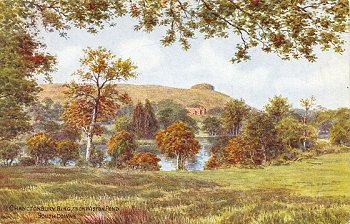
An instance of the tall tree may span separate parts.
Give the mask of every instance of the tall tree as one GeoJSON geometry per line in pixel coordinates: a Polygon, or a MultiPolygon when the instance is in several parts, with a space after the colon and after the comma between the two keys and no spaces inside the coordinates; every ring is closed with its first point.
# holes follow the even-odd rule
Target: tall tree
{"type": "Polygon", "coordinates": [[[42,74],[46,75],[53,71],[53,67],[55,63],[55,58],[44,51],[45,45],[40,42],[38,36],[38,30],[28,30],[28,20],[23,20],[22,16],[26,13],[26,8],[21,7],[22,2],[18,1],[0,1],[0,93],[0,139],[11,139],[22,133],[26,132],[30,130],[30,117],[25,114],[25,106],[27,106],[35,100],[40,89],[36,81],[37,75],[42,74]]]}
{"type": "Polygon", "coordinates": [[[307,126],[309,115],[310,117],[310,110],[315,106],[315,102],[316,100],[314,96],[312,96],[309,98],[301,99],[300,101],[300,105],[302,106],[304,110],[303,121],[303,150],[305,150],[307,149],[308,135],[308,126],[307,126]]]}
{"type": "Polygon", "coordinates": [[[190,158],[197,154],[200,148],[200,143],[196,140],[192,129],[183,122],[175,122],[175,123],[157,133],[156,138],[157,145],[161,149],[161,153],[171,158],[176,158],[177,164],[177,170],[181,170],[185,169],[185,161],[190,158]]]}
{"type": "Polygon", "coordinates": [[[265,110],[267,113],[276,124],[286,117],[291,113],[291,106],[288,101],[288,98],[285,98],[280,95],[276,96],[272,97],[274,98],[269,98],[269,100],[268,104],[264,106],[265,110]]]}
{"type": "Polygon", "coordinates": [[[130,59],[124,60],[115,56],[108,50],[102,47],[98,47],[97,49],[88,48],[84,50],[85,56],[80,60],[81,66],[75,73],[81,80],[84,84],[77,84],[73,82],[67,86],[67,91],[65,92],[70,101],[67,105],[64,114],[65,121],[72,126],[82,128],[86,135],[87,141],[85,160],[89,161],[93,141],[93,137],[97,130],[101,130],[101,122],[113,118],[120,106],[120,103],[129,103],[131,98],[125,93],[120,93],[115,84],[116,81],[124,81],[137,76],[135,71],[136,67],[131,61],[130,59]]]}
{"type": "Polygon", "coordinates": [[[153,138],[156,132],[158,131],[159,127],[158,121],[155,114],[152,106],[149,100],[147,99],[145,100],[144,113],[144,137],[147,138],[153,138]]]}
{"type": "Polygon", "coordinates": [[[238,99],[234,99],[227,102],[224,108],[224,113],[223,111],[222,118],[224,127],[230,135],[238,135],[240,131],[242,124],[243,119],[247,116],[250,110],[250,108],[246,105],[244,100],[243,99],[237,100],[238,99]]]}
{"type": "Polygon", "coordinates": [[[267,114],[263,112],[255,112],[250,115],[245,122],[243,130],[243,135],[245,140],[253,149],[257,155],[260,155],[260,159],[261,163],[265,163],[265,162],[269,161],[277,156],[282,152],[283,152],[284,148],[274,124],[267,114]]]}
{"type": "Polygon", "coordinates": [[[133,112],[132,123],[134,131],[135,134],[137,138],[141,138],[143,136],[144,130],[144,124],[145,120],[144,115],[144,110],[143,106],[141,102],[138,102],[135,107],[133,112]]]}

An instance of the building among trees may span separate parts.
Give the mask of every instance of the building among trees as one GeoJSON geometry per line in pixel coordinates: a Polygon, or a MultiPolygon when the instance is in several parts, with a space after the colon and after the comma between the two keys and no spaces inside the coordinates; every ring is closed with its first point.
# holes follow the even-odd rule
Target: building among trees
{"type": "Polygon", "coordinates": [[[204,107],[200,105],[192,105],[188,107],[186,107],[186,108],[188,112],[192,115],[203,115],[207,114],[207,109],[204,107]]]}

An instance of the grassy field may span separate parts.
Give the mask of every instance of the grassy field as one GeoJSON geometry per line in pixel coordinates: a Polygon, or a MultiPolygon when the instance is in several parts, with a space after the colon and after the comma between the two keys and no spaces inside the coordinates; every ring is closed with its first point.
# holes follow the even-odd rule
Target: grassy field
{"type": "MultiPolygon", "coordinates": [[[[184,106],[189,106],[193,104],[199,104],[209,109],[216,107],[222,108],[225,103],[231,99],[230,97],[226,95],[216,91],[207,90],[199,89],[184,89],[164,86],[150,85],[141,85],[121,84],[117,86],[119,90],[127,92],[131,97],[135,104],[139,101],[144,102],[145,99],[148,99],[153,102],[158,102],[165,99],[170,99],[184,106]]],[[[63,103],[65,97],[63,93],[64,87],[60,84],[46,84],[40,86],[44,89],[39,94],[40,99],[48,97],[58,102],[63,103]]]]}
{"type": "Polygon", "coordinates": [[[326,224],[347,223],[349,219],[350,203],[350,180],[349,153],[323,155],[315,159],[298,162],[283,166],[271,166],[264,169],[227,169],[208,171],[186,172],[145,172],[84,168],[34,167],[18,167],[0,168],[0,192],[1,210],[0,223],[135,223],[201,223],[205,224],[216,223],[264,223],[268,224],[277,223],[305,224],[309,223],[326,224]],[[113,208],[118,207],[119,211],[109,212],[100,212],[86,211],[88,206],[100,208],[113,208]],[[66,211],[57,211],[57,206],[73,209],[78,209],[74,212],[66,211]],[[42,212],[38,210],[51,207],[56,211],[42,212]],[[64,214],[78,214],[74,217],[63,218],[64,214]],[[18,206],[16,211],[10,211],[13,207],[18,206]],[[40,208],[27,208],[34,205],[40,208]],[[28,211],[17,211],[24,208],[28,211]]]}

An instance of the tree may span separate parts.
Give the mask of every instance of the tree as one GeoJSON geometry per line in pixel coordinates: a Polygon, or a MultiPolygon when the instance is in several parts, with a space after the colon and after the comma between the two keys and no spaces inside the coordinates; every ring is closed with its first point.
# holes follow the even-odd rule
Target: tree
{"type": "Polygon", "coordinates": [[[176,122],[181,121],[185,123],[190,127],[196,132],[198,129],[197,122],[192,118],[188,115],[188,112],[184,107],[177,103],[171,100],[161,100],[157,105],[158,109],[158,113],[157,114],[159,123],[161,128],[165,128],[176,122]]]}
{"type": "Polygon", "coordinates": [[[331,128],[330,133],[330,139],[332,143],[338,145],[342,145],[349,144],[350,142],[350,122],[349,120],[345,122],[338,122],[334,124],[331,128]]]}
{"type": "Polygon", "coordinates": [[[258,159],[255,159],[256,163],[261,163],[263,164],[267,162],[281,154],[284,150],[283,144],[279,138],[277,131],[274,124],[267,114],[263,112],[253,112],[245,122],[243,130],[243,135],[244,139],[250,146],[254,150],[256,155],[259,155],[260,162],[258,159]]]}
{"type": "Polygon", "coordinates": [[[11,166],[14,160],[19,156],[21,147],[18,144],[10,142],[11,141],[2,140],[4,141],[0,141],[0,160],[2,160],[6,166],[11,166]]]}
{"type": "Polygon", "coordinates": [[[258,148],[251,147],[244,137],[240,136],[235,136],[229,141],[224,150],[225,162],[230,165],[243,164],[243,165],[252,164],[259,164],[261,160],[260,151],[256,149],[258,148]]]}
{"type": "Polygon", "coordinates": [[[274,98],[269,98],[269,100],[268,104],[264,106],[266,113],[270,116],[272,120],[276,123],[280,122],[280,121],[291,113],[291,106],[288,101],[288,98],[285,98],[280,95],[276,96],[272,97],[274,98]]]}
{"type": "Polygon", "coordinates": [[[144,121],[145,123],[144,116],[144,110],[143,106],[141,102],[138,102],[135,107],[133,112],[132,121],[133,129],[135,134],[137,138],[141,138],[143,136],[144,130],[144,121]]]}
{"type": "Polygon", "coordinates": [[[61,164],[64,166],[66,166],[69,161],[73,161],[79,159],[79,145],[76,143],[68,139],[64,139],[66,140],[61,140],[56,142],[56,148],[58,157],[61,159],[61,164]]]}
{"type": "Polygon", "coordinates": [[[300,105],[302,106],[304,110],[303,121],[303,150],[306,150],[307,148],[307,142],[309,138],[308,133],[308,125],[307,127],[308,119],[310,114],[309,113],[311,109],[315,106],[315,102],[316,100],[314,96],[312,96],[309,98],[301,99],[300,101],[300,105]]]}
{"type": "Polygon", "coordinates": [[[0,140],[10,140],[23,133],[30,131],[30,117],[25,114],[25,107],[31,104],[35,100],[40,89],[36,81],[36,76],[41,73],[47,78],[49,73],[53,71],[53,67],[55,63],[55,58],[44,51],[45,45],[39,42],[38,37],[38,31],[28,30],[28,21],[23,20],[22,16],[26,13],[26,9],[21,7],[22,3],[17,1],[0,1],[0,9],[0,71],[0,140]]]}
{"type": "Polygon", "coordinates": [[[61,115],[63,111],[63,107],[60,103],[54,102],[53,101],[53,100],[49,98],[46,98],[41,101],[42,102],[38,101],[32,103],[28,109],[29,113],[32,118],[32,125],[35,132],[44,132],[49,133],[54,135],[55,134],[61,129],[61,125],[62,121],[61,115]]]}
{"type": "Polygon", "coordinates": [[[158,121],[155,114],[152,106],[149,100],[147,99],[145,100],[144,113],[144,137],[147,138],[153,138],[155,134],[158,130],[159,128],[158,121]]]}
{"type": "Polygon", "coordinates": [[[218,118],[213,116],[209,116],[203,120],[203,125],[202,130],[209,134],[211,136],[219,135],[222,130],[222,126],[221,122],[218,118]]]}
{"type": "Polygon", "coordinates": [[[29,152],[30,155],[34,158],[35,158],[35,164],[38,165],[47,165],[49,160],[54,158],[56,154],[56,145],[55,143],[49,135],[45,133],[38,133],[31,136],[27,139],[27,145],[29,152]]]}
{"type": "Polygon", "coordinates": [[[18,9],[14,17],[24,22],[28,29],[36,29],[39,23],[48,31],[58,30],[61,35],[72,26],[86,29],[91,32],[95,32],[107,24],[113,24],[116,18],[128,16],[136,19],[135,29],[150,32],[159,27],[164,28],[165,33],[161,41],[163,45],[167,46],[177,41],[187,50],[190,46],[189,40],[195,39],[197,34],[201,34],[206,38],[226,38],[235,35],[238,39],[237,49],[233,61],[237,62],[249,59],[248,50],[255,47],[260,47],[263,51],[268,53],[272,52],[286,60],[293,58],[298,59],[302,57],[310,61],[315,61],[314,47],[320,46],[323,51],[333,48],[335,52],[342,52],[343,40],[341,35],[347,31],[347,20],[349,12],[348,2],[344,0],[318,1],[307,0],[301,1],[276,2],[272,4],[267,1],[256,0],[248,1],[214,0],[210,1],[206,0],[192,1],[187,0],[171,1],[158,0],[150,1],[133,0],[129,1],[111,1],[107,0],[79,2],[71,1],[51,1],[38,0],[34,1],[12,1],[0,8],[18,9]]]}
{"type": "Polygon", "coordinates": [[[284,144],[285,145],[290,148],[295,147],[299,147],[299,145],[303,135],[303,128],[301,124],[295,119],[291,117],[284,117],[276,126],[277,131],[279,137],[284,144]]]}
{"type": "Polygon", "coordinates": [[[141,152],[134,154],[134,155],[129,162],[129,163],[133,168],[145,170],[159,170],[160,168],[159,164],[158,164],[160,160],[156,155],[150,152],[141,152]]]}
{"type": "Polygon", "coordinates": [[[222,117],[224,127],[230,135],[238,135],[240,131],[242,124],[243,119],[247,116],[250,110],[250,109],[245,103],[243,99],[239,100],[234,99],[227,102],[224,108],[224,111],[222,117]]]}
{"type": "Polygon", "coordinates": [[[124,60],[118,58],[105,48],[101,47],[97,49],[88,48],[84,50],[85,56],[80,60],[81,66],[75,73],[81,80],[84,84],[77,84],[73,82],[67,86],[66,94],[70,100],[65,110],[64,115],[66,123],[74,127],[81,128],[86,135],[87,141],[85,160],[89,161],[91,150],[93,143],[93,137],[96,133],[96,130],[101,130],[100,123],[114,117],[121,104],[119,103],[129,103],[131,98],[125,93],[120,93],[114,83],[116,81],[124,81],[137,76],[135,72],[136,66],[132,64],[130,59],[124,60]]]}
{"type": "Polygon", "coordinates": [[[177,164],[177,170],[181,170],[185,169],[185,161],[190,158],[197,154],[200,148],[200,143],[196,140],[192,129],[183,122],[176,122],[165,129],[158,132],[156,136],[156,142],[162,153],[171,158],[176,158],[177,164]]]}
{"type": "Polygon", "coordinates": [[[114,123],[115,130],[116,132],[125,131],[132,132],[133,130],[132,118],[131,117],[129,114],[126,114],[118,116],[114,123]]]}
{"type": "Polygon", "coordinates": [[[115,133],[108,142],[108,153],[112,158],[115,165],[116,166],[123,166],[125,162],[132,158],[132,153],[136,150],[137,146],[134,135],[126,131],[121,131],[116,133],[115,133]]]}

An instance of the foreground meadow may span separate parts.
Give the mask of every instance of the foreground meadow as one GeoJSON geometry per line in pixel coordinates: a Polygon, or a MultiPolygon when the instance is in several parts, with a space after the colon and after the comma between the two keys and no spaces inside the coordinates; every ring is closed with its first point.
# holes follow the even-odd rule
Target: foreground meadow
{"type": "Polygon", "coordinates": [[[205,224],[214,223],[298,223],[302,224],[309,223],[345,223],[349,222],[350,200],[350,182],[349,153],[327,155],[282,166],[272,166],[261,169],[223,169],[208,171],[184,172],[153,172],[127,171],[87,168],[29,167],[6,167],[0,168],[0,192],[1,210],[0,223],[145,223],[201,223],[205,224]],[[91,211],[91,209],[107,208],[119,208],[114,211],[107,212],[91,211]],[[62,211],[63,208],[70,209],[75,208],[80,210],[74,211],[62,211]],[[51,207],[53,211],[40,211],[51,207]],[[59,205],[61,211],[56,211],[59,205]]]}

